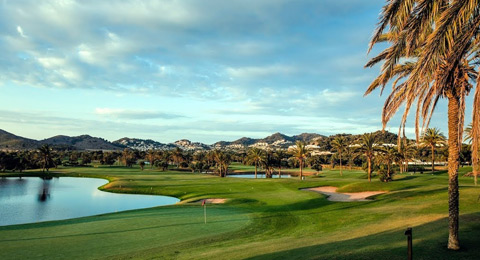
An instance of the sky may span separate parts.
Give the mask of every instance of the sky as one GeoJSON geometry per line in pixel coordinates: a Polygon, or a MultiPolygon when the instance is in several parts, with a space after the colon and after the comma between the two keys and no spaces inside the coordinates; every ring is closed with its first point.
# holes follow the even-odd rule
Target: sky
{"type": "MultiPolygon", "coordinates": [[[[243,137],[262,138],[277,132],[292,135],[306,132],[327,135],[342,133],[360,134],[381,129],[381,111],[386,95],[380,96],[378,91],[364,98],[363,93],[379,71],[378,67],[364,69],[365,63],[382,49],[377,48],[367,55],[368,44],[376,25],[383,1],[373,0],[235,0],[129,1],[121,0],[83,1],[61,0],[56,1],[0,0],[0,129],[33,139],[42,139],[61,134],[73,136],[87,134],[113,141],[123,137],[140,138],[168,142],[184,139],[211,144],[219,140],[230,141],[243,137]]],[[[440,102],[431,124],[446,133],[446,102],[440,102]]],[[[393,132],[398,132],[399,115],[386,128],[393,132]]],[[[407,134],[413,138],[413,116],[407,123],[407,134]]]]}

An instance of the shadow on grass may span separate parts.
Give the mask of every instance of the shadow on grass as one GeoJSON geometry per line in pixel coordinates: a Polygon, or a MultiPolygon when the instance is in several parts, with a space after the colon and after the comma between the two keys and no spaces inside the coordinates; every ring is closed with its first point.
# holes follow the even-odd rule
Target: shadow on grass
{"type": "Polygon", "coordinates": [[[391,200],[395,201],[399,199],[404,199],[411,198],[419,196],[431,196],[442,193],[446,193],[448,188],[447,187],[443,188],[439,188],[427,190],[419,190],[403,189],[399,191],[393,192],[386,194],[381,194],[384,195],[383,199],[387,200],[391,200]]]}
{"type": "Polygon", "coordinates": [[[415,179],[419,177],[420,176],[410,175],[405,175],[407,176],[402,176],[402,178],[396,179],[393,180],[395,181],[403,181],[415,179]]]}
{"type": "MultiPolygon", "coordinates": [[[[319,245],[303,247],[256,256],[248,259],[390,259],[407,259],[406,238],[404,235],[404,229],[396,229],[391,231],[368,235],[353,239],[322,244],[322,238],[318,237],[319,245]]],[[[458,251],[447,250],[446,246],[448,235],[447,222],[446,218],[415,227],[413,227],[413,255],[415,259],[477,259],[480,255],[480,235],[480,213],[461,216],[460,221],[461,225],[460,236],[461,249],[458,251]]]]}
{"type": "MultiPolygon", "coordinates": [[[[91,232],[76,234],[53,236],[29,237],[25,238],[13,239],[0,239],[0,242],[14,242],[27,241],[48,239],[67,238],[89,236],[93,236],[107,234],[119,234],[128,232],[132,232],[150,230],[160,229],[174,227],[181,227],[190,226],[188,227],[197,226],[202,226],[206,224],[202,221],[168,224],[146,226],[135,228],[128,228],[115,231],[111,230],[99,232],[91,232]]],[[[234,222],[239,222],[246,221],[246,218],[230,218],[226,220],[211,220],[207,222],[210,224],[215,224],[222,223],[226,224],[234,222]]]]}

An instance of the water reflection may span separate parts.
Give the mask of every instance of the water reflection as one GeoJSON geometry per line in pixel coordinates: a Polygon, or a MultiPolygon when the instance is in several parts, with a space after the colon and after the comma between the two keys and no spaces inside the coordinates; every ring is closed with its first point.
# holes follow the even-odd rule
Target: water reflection
{"type": "Polygon", "coordinates": [[[85,178],[71,178],[67,177],[57,178],[43,178],[25,177],[21,180],[17,178],[0,178],[0,226],[7,225],[73,218],[127,210],[174,204],[180,200],[166,196],[137,195],[129,194],[118,194],[100,191],[99,192],[98,187],[108,182],[106,180],[85,178]]]}
{"type": "Polygon", "coordinates": [[[47,200],[50,196],[49,190],[50,188],[50,181],[51,180],[42,178],[43,180],[42,184],[41,185],[38,197],[38,201],[42,202],[46,202],[47,200]]]}

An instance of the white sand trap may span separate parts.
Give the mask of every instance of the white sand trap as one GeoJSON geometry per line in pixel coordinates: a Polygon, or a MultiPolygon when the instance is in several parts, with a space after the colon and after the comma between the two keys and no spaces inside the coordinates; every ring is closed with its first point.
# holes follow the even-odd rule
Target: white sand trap
{"type": "MultiPolygon", "coordinates": [[[[226,202],[227,200],[228,199],[220,198],[208,198],[210,199],[205,199],[205,203],[208,204],[222,204],[226,202]]],[[[202,203],[203,199],[201,200],[194,201],[194,203],[202,203]]]]}
{"type": "Polygon", "coordinates": [[[317,192],[329,196],[326,198],[330,201],[344,202],[359,201],[369,201],[371,200],[367,199],[369,197],[380,194],[387,193],[384,191],[372,191],[352,193],[336,193],[337,187],[327,186],[324,186],[320,187],[302,189],[317,192]]]}

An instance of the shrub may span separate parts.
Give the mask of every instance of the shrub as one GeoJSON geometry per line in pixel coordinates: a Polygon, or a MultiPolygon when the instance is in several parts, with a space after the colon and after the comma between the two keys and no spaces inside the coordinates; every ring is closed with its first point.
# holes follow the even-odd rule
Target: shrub
{"type": "Polygon", "coordinates": [[[386,166],[382,165],[379,169],[378,171],[379,179],[383,182],[388,182],[393,180],[393,176],[395,173],[395,172],[392,167],[388,170],[386,166]]]}

